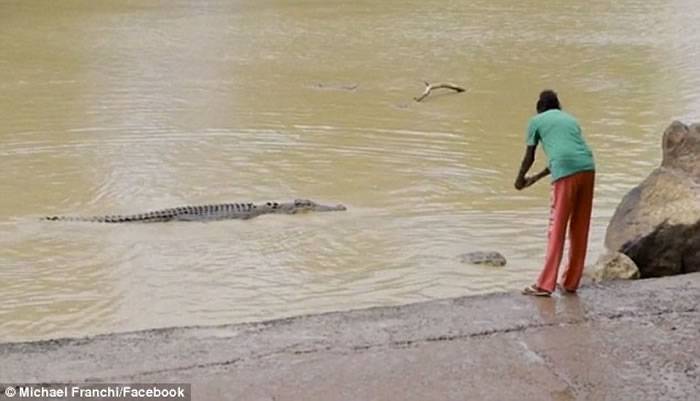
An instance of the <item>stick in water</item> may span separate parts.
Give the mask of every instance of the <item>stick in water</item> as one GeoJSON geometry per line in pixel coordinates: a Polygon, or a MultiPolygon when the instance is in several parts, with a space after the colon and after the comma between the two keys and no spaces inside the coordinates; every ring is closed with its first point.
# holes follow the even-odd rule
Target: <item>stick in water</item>
{"type": "Polygon", "coordinates": [[[466,90],[459,86],[452,84],[448,83],[444,83],[436,85],[432,85],[426,81],[425,83],[426,87],[424,92],[418,97],[414,97],[415,102],[420,102],[428,96],[429,96],[433,89],[449,89],[453,90],[457,92],[463,92],[466,90]]]}

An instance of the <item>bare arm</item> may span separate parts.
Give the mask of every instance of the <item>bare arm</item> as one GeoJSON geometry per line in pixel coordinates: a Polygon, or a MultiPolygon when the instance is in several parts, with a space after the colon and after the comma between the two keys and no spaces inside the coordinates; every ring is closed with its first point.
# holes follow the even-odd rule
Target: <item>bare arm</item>
{"type": "Polygon", "coordinates": [[[514,186],[518,191],[530,186],[542,178],[550,174],[549,168],[546,168],[541,172],[529,177],[525,177],[527,173],[532,166],[535,160],[535,156],[536,146],[527,146],[520,170],[515,181],[514,186]]]}
{"type": "Polygon", "coordinates": [[[532,166],[535,160],[535,156],[536,146],[527,146],[521,165],[520,169],[516,178],[514,185],[517,190],[523,190],[526,186],[526,181],[525,177],[527,173],[532,166]]]}
{"type": "Polygon", "coordinates": [[[525,187],[527,187],[533,184],[542,178],[543,178],[550,174],[550,171],[548,167],[533,176],[525,178],[526,183],[525,187]]]}

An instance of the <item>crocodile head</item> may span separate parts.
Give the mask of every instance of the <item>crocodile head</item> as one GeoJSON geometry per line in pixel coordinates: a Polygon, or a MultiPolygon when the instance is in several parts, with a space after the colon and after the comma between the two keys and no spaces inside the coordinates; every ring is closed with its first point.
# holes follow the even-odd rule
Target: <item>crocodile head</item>
{"type": "Polygon", "coordinates": [[[346,210],[346,207],[342,205],[330,206],[319,204],[310,200],[302,199],[297,199],[292,202],[284,203],[268,203],[267,206],[273,208],[272,213],[292,214],[311,211],[315,212],[338,211],[342,211],[346,210]]]}

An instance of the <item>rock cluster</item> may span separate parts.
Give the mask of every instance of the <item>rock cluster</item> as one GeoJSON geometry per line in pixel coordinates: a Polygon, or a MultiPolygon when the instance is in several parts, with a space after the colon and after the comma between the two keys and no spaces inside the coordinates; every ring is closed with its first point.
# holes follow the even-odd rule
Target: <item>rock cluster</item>
{"type": "Polygon", "coordinates": [[[700,123],[687,126],[679,122],[674,122],[664,132],[662,141],[663,159],[660,166],[653,171],[643,182],[628,193],[617,208],[607,229],[605,243],[608,251],[625,253],[636,264],[642,278],[663,276],[700,271],[700,123]]]}

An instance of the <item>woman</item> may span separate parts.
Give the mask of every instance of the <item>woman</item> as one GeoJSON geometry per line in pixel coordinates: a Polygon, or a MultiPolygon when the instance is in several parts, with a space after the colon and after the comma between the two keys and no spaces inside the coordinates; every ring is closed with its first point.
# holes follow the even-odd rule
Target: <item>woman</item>
{"type": "Polygon", "coordinates": [[[595,166],[592,152],[582,135],[581,129],[575,118],[562,110],[556,93],[551,90],[541,91],[537,105],[537,115],[531,118],[528,124],[525,155],[515,183],[515,189],[521,190],[533,184],[547,175],[552,174],[552,198],[548,237],[548,245],[544,267],[536,283],[524,289],[522,294],[540,296],[550,296],[555,289],[559,266],[562,258],[567,225],[569,229],[570,248],[568,265],[562,275],[560,285],[564,291],[572,293],[577,290],[582,274],[586,255],[594,189],[595,166]],[[534,162],[536,147],[541,142],[548,159],[548,167],[534,176],[525,177],[534,162]]]}

